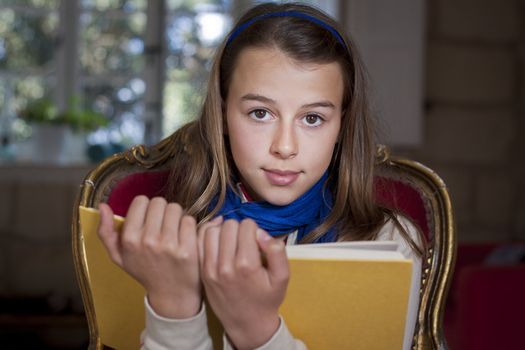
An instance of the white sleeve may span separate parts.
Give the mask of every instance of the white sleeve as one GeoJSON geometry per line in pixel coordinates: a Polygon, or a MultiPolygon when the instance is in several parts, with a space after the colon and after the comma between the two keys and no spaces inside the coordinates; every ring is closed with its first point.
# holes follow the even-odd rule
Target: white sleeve
{"type": "MultiPolygon", "coordinates": [[[[390,219],[382,228],[378,235],[377,240],[395,240],[399,245],[399,250],[407,259],[411,259],[413,263],[412,284],[409,297],[409,303],[407,313],[403,346],[403,350],[408,350],[411,348],[419,307],[420,289],[422,266],[422,259],[412,248],[401,234],[398,229],[390,219]]],[[[421,234],[419,231],[408,219],[398,216],[398,220],[413,241],[417,246],[422,247],[421,234]]]]}
{"type": "MultiPolygon", "coordinates": [[[[286,326],[284,321],[282,317],[280,319],[280,326],[271,338],[264,344],[253,350],[307,350],[307,349],[303,342],[299,340],[294,338],[286,326]]],[[[225,334],[223,337],[224,350],[234,350],[235,348],[231,343],[228,338],[225,334]]]]}
{"type": "Polygon", "coordinates": [[[212,342],[208,332],[207,319],[205,307],[203,303],[200,311],[196,316],[186,319],[181,320],[162,317],[155,313],[149,304],[146,296],[145,299],[146,321],[145,329],[141,335],[141,350],[166,350],[170,349],[193,350],[208,350],[212,349],[212,342]]]}

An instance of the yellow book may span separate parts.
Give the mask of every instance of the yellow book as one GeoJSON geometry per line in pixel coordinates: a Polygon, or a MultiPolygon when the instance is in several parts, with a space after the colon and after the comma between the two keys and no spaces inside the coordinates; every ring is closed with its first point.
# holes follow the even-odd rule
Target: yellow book
{"type": "MultiPolygon", "coordinates": [[[[402,349],[412,273],[412,262],[404,258],[394,242],[347,242],[334,244],[313,244],[286,247],[290,265],[290,280],[285,300],[280,310],[287,325],[293,335],[304,342],[310,350],[323,349],[383,350],[402,349]]],[[[137,349],[139,345],[139,336],[144,326],[144,289],[133,279],[111,261],[97,235],[99,217],[96,209],[80,207],[80,222],[86,250],[86,258],[96,317],[102,343],[117,349],[137,349]]],[[[209,312],[210,331],[216,349],[220,349],[222,331],[215,317],[209,312]]],[[[123,218],[115,217],[116,228],[123,224],[123,218]]]]}

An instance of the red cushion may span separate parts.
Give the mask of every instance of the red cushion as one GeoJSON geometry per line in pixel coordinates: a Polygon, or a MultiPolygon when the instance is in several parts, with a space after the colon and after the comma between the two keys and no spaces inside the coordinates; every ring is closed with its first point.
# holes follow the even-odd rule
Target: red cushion
{"type": "MultiPolygon", "coordinates": [[[[412,220],[422,231],[429,238],[429,227],[426,218],[426,212],[422,198],[416,190],[403,182],[381,177],[377,177],[374,184],[375,186],[377,202],[382,205],[398,210],[412,220]]],[[[165,194],[169,171],[158,171],[156,172],[147,172],[135,173],[127,176],[121,180],[115,185],[110,194],[108,199],[108,203],[112,208],[115,214],[125,216],[129,206],[134,197],[138,195],[145,195],[150,198],[157,196],[162,196],[165,194]]]]}
{"type": "Polygon", "coordinates": [[[525,264],[519,264],[512,266],[488,266],[484,263],[489,254],[499,247],[505,244],[505,242],[461,243],[458,247],[454,276],[447,301],[444,320],[445,333],[451,350],[490,349],[525,349],[520,339],[515,335],[510,334],[520,314],[525,315],[525,302],[523,289],[525,284],[525,264]],[[475,339],[471,336],[478,330],[484,334],[475,339]],[[504,341],[495,346],[500,337],[505,337],[504,341]],[[487,329],[492,329],[488,333],[487,329]]]}
{"type": "Polygon", "coordinates": [[[386,207],[397,210],[412,220],[415,225],[422,231],[427,239],[431,238],[430,230],[427,219],[426,209],[422,198],[416,189],[405,183],[400,181],[382,177],[376,177],[374,182],[376,199],[377,203],[386,207]]]}
{"type": "Polygon", "coordinates": [[[110,194],[107,202],[113,210],[115,214],[125,216],[133,198],[139,195],[145,195],[149,198],[157,196],[163,196],[166,191],[166,186],[169,174],[169,171],[161,171],[159,172],[148,172],[136,173],[129,175],[122,179],[115,185],[110,194]]]}
{"type": "Polygon", "coordinates": [[[516,350],[525,349],[525,338],[523,334],[525,327],[525,264],[509,266],[469,266],[464,268],[459,272],[458,279],[457,328],[456,333],[458,346],[454,349],[469,350],[491,350],[495,349],[516,350]]]}
{"type": "MultiPolygon", "coordinates": [[[[485,242],[481,243],[461,243],[458,247],[457,255],[455,265],[455,271],[459,272],[464,268],[473,265],[482,265],[489,254],[495,249],[504,243],[499,242],[485,242]]],[[[448,303],[452,304],[456,302],[456,295],[458,279],[454,277],[450,290],[449,297],[447,301],[448,303]]]]}

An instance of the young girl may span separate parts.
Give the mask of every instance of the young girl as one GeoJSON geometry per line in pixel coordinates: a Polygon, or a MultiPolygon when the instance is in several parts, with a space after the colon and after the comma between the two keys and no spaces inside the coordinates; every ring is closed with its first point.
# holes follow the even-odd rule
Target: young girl
{"type": "MultiPolygon", "coordinates": [[[[113,260],[146,288],[146,327],[142,339],[144,349],[211,349],[203,298],[203,293],[225,329],[224,343],[227,349],[304,349],[305,345],[291,335],[278,311],[284,297],[289,276],[284,244],[354,240],[397,240],[406,256],[414,260],[414,288],[410,302],[417,303],[421,257],[417,230],[405,219],[374,203],[372,186],[375,147],[367,101],[364,72],[354,44],[345,37],[335,21],[309,6],[297,4],[262,4],[248,11],[239,21],[218,51],[211,73],[206,97],[200,118],[175,133],[178,153],[174,159],[167,199],[140,196],[134,199],[128,211],[123,232],[120,236],[112,230],[111,209],[105,204],[100,205],[102,217],[99,234],[113,260]],[[260,263],[262,254],[267,264],[260,263]]],[[[408,315],[404,348],[409,348],[415,324],[415,315],[408,315]]]]}

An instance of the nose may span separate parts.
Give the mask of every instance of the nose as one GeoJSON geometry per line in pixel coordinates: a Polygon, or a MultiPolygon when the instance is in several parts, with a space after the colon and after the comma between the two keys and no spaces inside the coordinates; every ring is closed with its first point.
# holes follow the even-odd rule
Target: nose
{"type": "Polygon", "coordinates": [[[278,157],[283,159],[292,158],[298,154],[298,148],[297,139],[293,125],[288,125],[288,123],[280,123],[275,131],[271,146],[270,152],[274,155],[278,157]]]}

